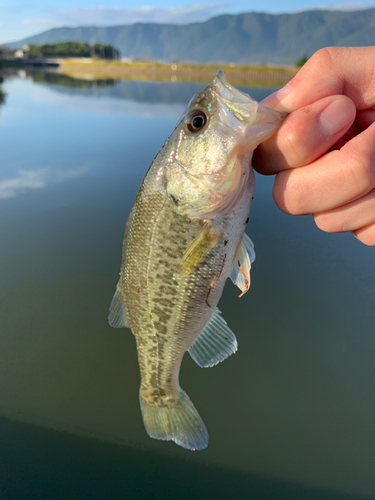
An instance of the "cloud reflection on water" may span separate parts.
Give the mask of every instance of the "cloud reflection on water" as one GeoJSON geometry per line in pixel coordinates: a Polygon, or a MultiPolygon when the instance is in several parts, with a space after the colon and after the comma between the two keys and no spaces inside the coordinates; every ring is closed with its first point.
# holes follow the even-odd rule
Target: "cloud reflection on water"
{"type": "Polygon", "coordinates": [[[77,177],[88,171],[88,166],[64,171],[48,168],[32,170],[27,170],[23,169],[19,171],[17,175],[6,179],[0,180],[0,199],[6,199],[11,198],[30,190],[35,190],[47,187],[48,185],[53,184],[77,177]]]}

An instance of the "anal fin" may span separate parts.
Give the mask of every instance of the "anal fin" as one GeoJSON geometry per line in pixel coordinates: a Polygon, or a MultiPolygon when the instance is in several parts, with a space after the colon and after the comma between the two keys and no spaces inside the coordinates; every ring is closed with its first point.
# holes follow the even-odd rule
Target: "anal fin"
{"type": "Polygon", "coordinates": [[[201,367],[211,367],[226,359],[227,357],[236,352],[238,346],[236,337],[232,331],[228,327],[224,318],[220,315],[220,311],[216,308],[215,312],[206,326],[194,342],[188,351],[193,360],[201,367]]]}
{"type": "Polygon", "coordinates": [[[123,327],[130,328],[129,322],[122,295],[119,289],[118,284],[110,306],[108,321],[110,325],[115,328],[121,328],[123,327]]]}
{"type": "Polygon", "coordinates": [[[233,268],[230,277],[232,281],[242,292],[239,297],[241,297],[247,292],[250,287],[250,275],[251,265],[255,259],[255,254],[254,245],[248,235],[245,232],[238,247],[233,263],[233,268]]]}

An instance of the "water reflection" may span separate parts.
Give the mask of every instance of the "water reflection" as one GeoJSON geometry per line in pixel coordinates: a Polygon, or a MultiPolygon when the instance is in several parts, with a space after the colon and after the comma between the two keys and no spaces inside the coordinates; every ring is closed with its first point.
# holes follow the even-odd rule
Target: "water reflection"
{"type": "Polygon", "coordinates": [[[48,186],[52,184],[77,177],[83,175],[88,169],[83,167],[78,169],[61,171],[54,169],[24,170],[19,171],[15,177],[8,178],[0,180],[0,199],[10,198],[29,190],[37,190],[48,186]]]}
{"type": "MultiPolygon", "coordinates": [[[[65,101],[65,106],[74,108],[83,112],[90,112],[108,114],[125,114],[147,118],[162,116],[167,116],[177,120],[193,95],[200,91],[206,85],[202,83],[184,82],[161,82],[126,80],[109,81],[105,80],[81,80],[63,75],[36,73],[30,73],[29,77],[37,84],[46,84],[55,94],[55,98],[59,95],[69,98],[65,101]]],[[[238,87],[249,93],[255,99],[259,101],[275,89],[254,87],[238,87]]]]}
{"type": "Polygon", "coordinates": [[[112,79],[91,79],[73,78],[66,75],[57,73],[35,72],[29,72],[25,74],[27,74],[31,77],[34,82],[39,83],[46,83],[50,85],[56,85],[64,87],[74,88],[78,88],[80,89],[84,88],[101,87],[113,86],[117,84],[117,81],[112,79]]]}
{"type": "MultiPolygon", "coordinates": [[[[201,90],[206,84],[200,83],[184,82],[180,83],[124,80],[87,80],[74,78],[64,75],[51,73],[23,71],[7,75],[10,77],[19,76],[51,91],[49,94],[43,92],[41,99],[56,101],[60,99],[64,107],[87,113],[98,113],[110,115],[117,114],[124,114],[146,118],[162,116],[166,116],[177,120],[192,96],[201,90]]],[[[247,92],[257,100],[262,100],[273,88],[241,87],[243,91],[247,92]]],[[[38,94],[34,93],[34,99],[39,99],[38,94]]]]}
{"type": "MultiPolygon", "coordinates": [[[[42,83],[53,86],[55,91],[72,95],[102,97],[107,97],[143,103],[150,103],[187,104],[193,95],[200,91],[206,85],[202,83],[165,81],[159,82],[130,80],[88,79],[75,78],[62,74],[31,72],[27,72],[28,76],[36,83],[42,83]]],[[[261,100],[265,96],[272,92],[274,89],[270,87],[266,88],[238,86],[246,92],[250,92],[252,97],[257,100],[261,100]]]]}
{"type": "Polygon", "coordinates": [[[2,85],[4,80],[3,77],[0,76],[0,106],[4,104],[5,103],[5,99],[6,95],[4,91],[2,89],[1,85],[2,85]]]}
{"type": "MultiPolygon", "coordinates": [[[[0,457],[5,464],[12,448],[13,469],[20,466],[33,434],[44,471],[54,459],[62,471],[70,459],[72,446],[84,455],[83,463],[99,477],[90,457],[112,474],[121,461],[135,465],[128,477],[146,477],[141,460],[173,466],[162,455],[172,455],[177,468],[186,461],[187,453],[170,443],[161,443],[148,439],[143,429],[138,402],[139,378],[134,340],[128,331],[111,329],[107,323],[108,308],[118,277],[125,221],[146,170],[175,124],[175,115],[203,85],[125,81],[103,87],[73,87],[12,77],[2,83],[8,99],[0,117],[2,157],[0,175],[1,209],[0,288],[0,414],[5,417],[124,445],[117,448],[122,459],[114,463],[115,446],[110,448],[105,465],[99,458],[104,445],[92,439],[83,441],[41,429],[33,431],[17,423],[12,434],[8,423],[0,423],[4,443],[0,457]],[[129,446],[143,448],[135,463],[130,458],[129,446]],[[60,439],[70,443],[59,456],[55,447],[60,439]],[[157,113],[146,115],[146,111],[153,108],[157,113]],[[8,436],[23,436],[18,441],[8,436]]],[[[257,252],[249,295],[239,300],[233,286],[229,282],[219,306],[239,341],[238,353],[211,370],[200,370],[189,358],[183,361],[180,384],[189,393],[210,430],[211,443],[206,453],[189,455],[188,463],[205,478],[213,467],[236,469],[236,476],[226,476],[230,485],[241,478],[268,477],[311,486],[311,495],[303,498],[358,498],[375,493],[373,467],[375,452],[375,363],[374,309],[375,277],[373,250],[365,247],[349,235],[330,235],[320,232],[309,217],[292,218],[280,212],[271,199],[272,178],[258,178],[254,204],[250,216],[249,233],[255,243],[257,252]],[[314,488],[344,492],[330,495],[314,488]]],[[[270,89],[246,89],[256,99],[264,98],[270,89]]],[[[292,489],[284,489],[285,498],[302,498],[292,489]]],[[[191,479],[178,470],[178,481],[191,485],[191,479]]],[[[264,498],[279,498],[266,493],[275,480],[265,484],[264,498]]],[[[77,476],[82,477],[84,466],[77,465],[77,476]]],[[[168,477],[162,481],[168,491],[168,477]]],[[[38,469],[29,469],[39,477],[38,469]]],[[[245,486],[240,492],[246,498],[245,486]]]]}
{"type": "Polygon", "coordinates": [[[287,482],[276,478],[272,479],[238,471],[194,463],[194,460],[179,460],[127,446],[117,446],[52,431],[0,418],[0,447],[7,450],[7,456],[0,470],[0,479],[2,498],[9,500],[49,499],[58,500],[76,499],[105,500],[153,500],[157,499],[170,500],[232,500],[371,500],[358,494],[346,494],[287,482]]]}

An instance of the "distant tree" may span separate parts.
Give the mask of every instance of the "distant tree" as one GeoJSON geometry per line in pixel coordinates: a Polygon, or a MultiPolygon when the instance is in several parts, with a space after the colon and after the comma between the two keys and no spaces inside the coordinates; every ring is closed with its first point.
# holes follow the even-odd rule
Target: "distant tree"
{"type": "MultiPolygon", "coordinates": [[[[29,45],[28,57],[32,58],[49,57],[90,57],[92,54],[91,48],[87,43],[78,41],[70,41],[68,42],[59,42],[51,44],[44,44],[40,45],[32,44],[29,45]]],[[[110,45],[96,44],[94,46],[94,56],[97,57],[107,59],[117,59],[119,55],[119,51],[110,45]]]]}
{"type": "Polygon", "coordinates": [[[296,67],[301,67],[307,62],[308,58],[307,54],[305,53],[304,55],[300,57],[296,63],[296,67]]]}
{"type": "Polygon", "coordinates": [[[119,51],[112,46],[110,45],[105,45],[97,43],[95,44],[94,45],[94,56],[97,57],[104,59],[118,59],[119,57],[119,51]]]}
{"type": "Polygon", "coordinates": [[[0,60],[6,59],[8,58],[12,58],[13,56],[14,50],[12,50],[5,46],[1,46],[0,44],[0,60]]]}

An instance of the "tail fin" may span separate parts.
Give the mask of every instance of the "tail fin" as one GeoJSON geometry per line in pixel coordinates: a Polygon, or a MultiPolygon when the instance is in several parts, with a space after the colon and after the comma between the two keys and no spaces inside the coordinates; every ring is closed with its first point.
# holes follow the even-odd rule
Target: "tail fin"
{"type": "Polygon", "coordinates": [[[147,432],[151,438],[163,440],[172,440],[177,444],[187,449],[194,450],[202,450],[208,446],[208,433],[204,424],[193,404],[187,394],[180,389],[178,398],[174,404],[170,406],[158,406],[148,404],[144,398],[140,395],[140,402],[144,424],[147,432]]]}

